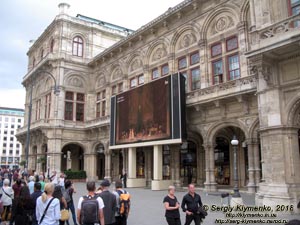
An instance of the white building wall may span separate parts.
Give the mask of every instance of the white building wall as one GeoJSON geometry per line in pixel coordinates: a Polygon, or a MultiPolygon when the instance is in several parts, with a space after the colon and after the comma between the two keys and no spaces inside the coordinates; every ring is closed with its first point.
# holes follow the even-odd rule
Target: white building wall
{"type": "Polygon", "coordinates": [[[18,165],[20,161],[20,157],[22,153],[22,147],[21,143],[17,141],[17,139],[15,135],[18,129],[22,127],[24,123],[24,112],[20,111],[6,109],[5,111],[0,109],[0,163],[1,167],[8,166],[13,167],[13,165],[18,165]]]}

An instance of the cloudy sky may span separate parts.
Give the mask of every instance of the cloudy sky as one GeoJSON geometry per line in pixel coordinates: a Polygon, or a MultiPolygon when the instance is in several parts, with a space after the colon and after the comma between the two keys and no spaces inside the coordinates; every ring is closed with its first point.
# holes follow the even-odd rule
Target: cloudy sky
{"type": "Polygon", "coordinates": [[[24,108],[25,90],[21,84],[23,76],[26,74],[27,62],[27,58],[26,53],[29,47],[29,41],[37,39],[40,35],[52,21],[58,13],[58,4],[65,1],[71,5],[70,11],[70,15],[74,16],[80,14],[95,18],[129,28],[135,30],[165,12],[169,8],[178,4],[183,0],[154,0],[150,1],[144,0],[83,0],[1,0],[0,15],[1,38],[0,47],[0,106],[24,108]]]}

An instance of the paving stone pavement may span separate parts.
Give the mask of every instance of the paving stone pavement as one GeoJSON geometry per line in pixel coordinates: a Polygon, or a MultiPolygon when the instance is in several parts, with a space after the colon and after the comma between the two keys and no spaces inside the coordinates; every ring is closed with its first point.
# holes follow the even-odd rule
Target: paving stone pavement
{"type": "MultiPolygon", "coordinates": [[[[132,197],[132,203],[131,212],[128,221],[128,225],[167,225],[164,215],[165,210],[162,203],[164,196],[168,193],[165,191],[151,191],[150,189],[140,188],[128,188],[127,191],[129,191],[132,197]]],[[[196,191],[201,195],[203,203],[209,207],[208,215],[202,224],[221,224],[221,222],[225,222],[222,224],[263,224],[267,223],[267,219],[272,219],[273,224],[286,224],[281,222],[283,220],[300,219],[300,215],[298,210],[298,214],[280,214],[274,213],[278,217],[272,218],[261,218],[266,220],[265,222],[255,221],[261,219],[257,217],[251,218],[246,218],[246,222],[242,222],[240,218],[236,219],[234,218],[230,221],[219,221],[219,223],[216,222],[217,219],[230,219],[225,217],[225,213],[221,212],[211,212],[212,205],[221,206],[221,201],[220,192],[216,193],[207,194],[201,190],[196,191]]],[[[75,208],[77,208],[78,201],[79,197],[86,194],[85,183],[75,183],[75,188],[77,189],[77,193],[74,196],[74,200],[75,208]]],[[[254,194],[241,193],[243,201],[246,206],[254,206],[254,194]]],[[[181,201],[183,197],[187,190],[181,190],[176,192],[177,199],[181,201]]],[[[180,209],[181,213],[181,219],[183,225],[186,218],[184,214],[180,209]]],[[[70,220],[70,224],[74,224],[71,218],[70,220]]],[[[114,185],[112,183],[111,189],[113,190],[114,185]]],[[[96,186],[99,187],[99,181],[96,186]]],[[[272,213],[268,213],[268,215],[272,214],[272,213]]]]}

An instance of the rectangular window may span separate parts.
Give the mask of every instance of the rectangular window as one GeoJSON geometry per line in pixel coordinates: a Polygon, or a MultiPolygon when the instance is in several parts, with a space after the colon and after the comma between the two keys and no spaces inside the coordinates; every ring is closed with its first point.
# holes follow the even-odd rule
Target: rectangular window
{"type": "Polygon", "coordinates": [[[3,143],[3,147],[6,148],[7,144],[5,143],[3,143]]]}
{"type": "Polygon", "coordinates": [[[65,105],[65,120],[73,120],[73,102],[66,102],[65,105]]]}
{"type": "Polygon", "coordinates": [[[123,83],[119,83],[118,86],[118,92],[121,93],[123,92],[123,83]]]}
{"type": "Polygon", "coordinates": [[[15,126],[13,125],[11,125],[11,129],[14,129],[15,126]]]}
{"type": "Polygon", "coordinates": [[[144,84],[144,75],[142,74],[143,75],[139,75],[138,78],[138,85],[144,84]]]}
{"type": "Polygon", "coordinates": [[[153,80],[158,78],[159,76],[159,72],[158,68],[156,68],[152,70],[152,78],[153,80]]]}
{"type": "Polygon", "coordinates": [[[230,51],[238,48],[238,39],[237,37],[233,37],[231,38],[226,40],[226,47],[227,51],[230,51]]]}
{"type": "Polygon", "coordinates": [[[137,78],[134,78],[130,80],[130,88],[133,88],[137,86],[137,78]]]}
{"type": "Polygon", "coordinates": [[[228,63],[229,75],[229,79],[232,80],[239,78],[240,78],[240,72],[239,57],[238,55],[234,55],[229,57],[228,58],[228,63]]]}
{"type": "Polygon", "coordinates": [[[11,131],[11,135],[14,135],[14,131],[11,131]]]}
{"type": "Polygon", "coordinates": [[[21,123],[21,119],[18,119],[18,123],[21,123]]]}
{"type": "Polygon", "coordinates": [[[40,99],[36,101],[36,120],[40,120],[40,112],[41,104],[41,100],[40,99]]]}
{"type": "Polygon", "coordinates": [[[9,118],[7,117],[5,117],[5,122],[9,122],[9,118]]]}
{"type": "Polygon", "coordinates": [[[213,83],[216,84],[223,83],[223,64],[222,60],[218,60],[220,61],[216,61],[212,63],[213,67],[212,70],[213,68],[213,80],[214,78],[213,83]]]}
{"type": "Polygon", "coordinates": [[[106,108],[106,101],[102,101],[102,103],[101,116],[104,117],[105,116],[106,108]]]}
{"type": "Polygon", "coordinates": [[[200,89],[201,88],[200,83],[200,69],[198,68],[191,70],[191,86],[192,90],[200,89]]]}
{"type": "Polygon", "coordinates": [[[16,154],[19,155],[20,153],[20,151],[18,150],[16,150],[16,154]]]}
{"type": "Polygon", "coordinates": [[[10,148],[13,148],[13,144],[10,144],[10,148]]]}
{"type": "Polygon", "coordinates": [[[65,99],[68,100],[75,100],[73,99],[74,93],[72,92],[68,92],[67,90],[65,99]]]}
{"type": "Polygon", "coordinates": [[[178,60],[178,68],[179,70],[183,69],[187,67],[187,62],[186,57],[184,57],[178,60]]]}
{"type": "Polygon", "coordinates": [[[116,95],[117,93],[117,85],[114,85],[112,88],[112,95],[116,95]]]}
{"type": "Polygon", "coordinates": [[[100,102],[96,104],[96,118],[99,118],[100,117],[100,113],[101,103],[100,102]]]}
{"type": "Polygon", "coordinates": [[[2,153],[5,154],[6,154],[6,150],[3,150],[2,153]]]}
{"type": "MultiPolygon", "coordinates": [[[[8,131],[6,130],[4,130],[4,134],[7,134],[8,131]]],[[[6,128],[7,128],[7,127],[6,126],[6,128]]]]}
{"type": "Polygon", "coordinates": [[[96,101],[102,100],[101,99],[101,93],[99,91],[97,94],[96,101]]]}
{"type": "Polygon", "coordinates": [[[15,118],[11,118],[11,123],[15,123],[15,118]]]}
{"type": "Polygon", "coordinates": [[[20,148],[20,144],[16,144],[16,148],[20,148]]]}
{"type": "Polygon", "coordinates": [[[9,150],[9,154],[12,155],[13,154],[13,150],[9,150]]]}
{"type": "Polygon", "coordinates": [[[188,83],[187,72],[185,71],[180,73],[185,77],[185,90],[188,91],[188,83]]]}
{"type": "Polygon", "coordinates": [[[79,101],[84,102],[84,94],[80,93],[77,93],[77,99],[75,100],[79,101]]]}
{"type": "Polygon", "coordinates": [[[45,98],[45,119],[46,119],[50,118],[51,102],[51,93],[50,93],[46,95],[45,98]]]}
{"type": "Polygon", "coordinates": [[[169,68],[168,64],[164,65],[163,65],[161,69],[161,72],[162,76],[168,75],[169,73],[169,68]]]}
{"type": "MultiPolygon", "coordinates": [[[[104,90],[98,93],[97,94],[96,111],[96,118],[100,118],[101,116],[105,116],[105,107],[103,110],[103,104],[105,104],[106,100],[106,90],[104,90]]],[[[115,95],[116,93],[116,87],[117,87],[115,84],[114,88],[115,86],[115,95]]]]}
{"type": "MultiPolygon", "coordinates": [[[[295,15],[299,15],[300,13],[300,0],[290,0],[289,5],[290,3],[290,14],[291,16],[295,15]]],[[[300,20],[298,20],[294,22],[293,26],[296,27],[300,27],[300,20]]]]}
{"type": "Polygon", "coordinates": [[[222,47],[221,43],[220,43],[213,45],[211,48],[211,56],[214,57],[222,54],[222,47]]]}
{"type": "Polygon", "coordinates": [[[200,59],[200,57],[199,52],[197,52],[190,55],[190,65],[194,65],[198,63],[199,63],[200,59]]]}
{"type": "Polygon", "coordinates": [[[10,137],[10,141],[13,141],[15,139],[12,137],[10,137]]]}
{"type": "Polygon", "coordinates": [[[7,137],[3,137],[3,141],[7,141],[7,137]]]}
{"type": "Polygon", "coordinates": [[[6,157],[1,157],[1,163],[6,163],[6,157]]]}
{"type": "Polygon", "coordinates": [[[77,103],[76,106],[76,121],[84,121],[84,104],[82,103],[77,103]]]}

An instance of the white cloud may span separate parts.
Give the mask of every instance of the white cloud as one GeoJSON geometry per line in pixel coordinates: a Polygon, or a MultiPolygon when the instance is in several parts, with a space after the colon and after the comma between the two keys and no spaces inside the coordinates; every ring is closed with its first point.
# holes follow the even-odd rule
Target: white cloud
{"type": "Polygon", "coordinates": [[[20,108],[24,109],[25,99],[25,89],[1,89],[0,92],[0,97],[1,95],[0,101],[0,105],[1,107],[20,108]]]}

